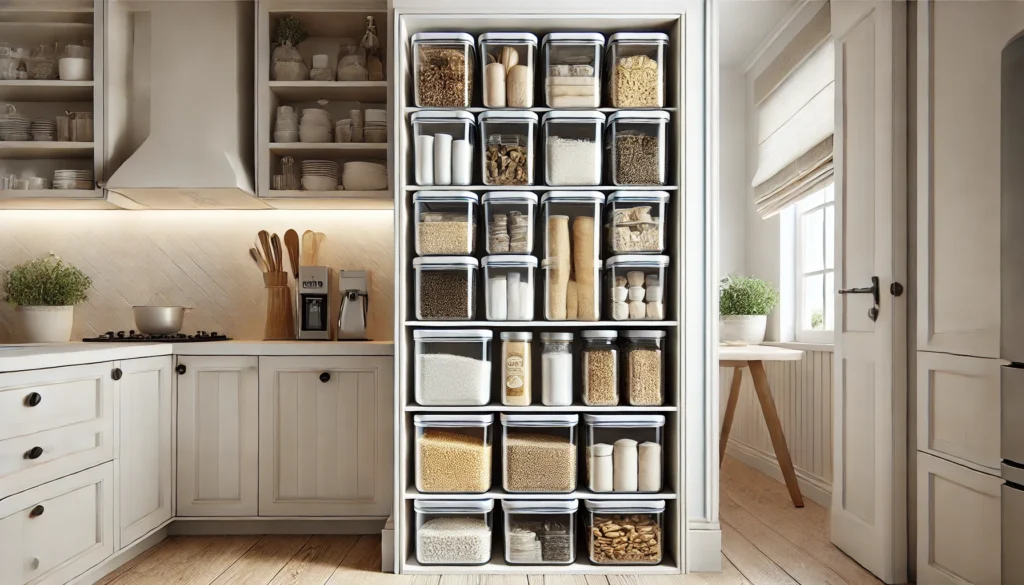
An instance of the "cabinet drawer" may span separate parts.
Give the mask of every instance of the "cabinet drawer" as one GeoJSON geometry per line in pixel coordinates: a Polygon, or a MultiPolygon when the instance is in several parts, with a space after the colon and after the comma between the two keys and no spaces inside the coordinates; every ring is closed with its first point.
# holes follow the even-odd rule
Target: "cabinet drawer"
{"type": "Polygon", "coordinates": [[[109,418],[102,418],[60,428],[0,441],[0,498],[25,490],[111,460],[113,455],[113,421],[109,418]]]}
{"type": "Polygon", "coordinates": [[[87,570],[113,553],[113,463],[107,463],[0,500],[0,542],[5,543],[0,549],[0,585],[41,585],[62,584],[87,570]]]}
{"type": "Polygon", "coordinates": [[[111,371],[111,363],[102,363],[71,367],[0,374],[0,440],[23,436],[86,422],[100,420],[111,421],[113,402],[111,371]]]}

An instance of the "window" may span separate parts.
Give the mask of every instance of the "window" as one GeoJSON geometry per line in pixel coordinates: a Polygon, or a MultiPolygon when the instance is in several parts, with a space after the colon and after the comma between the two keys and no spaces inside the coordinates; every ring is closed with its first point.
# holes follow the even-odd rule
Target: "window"
{"type": "Polygon", "coordinates": [[[834,241],[834,186],[830,184],[792,206],[794,234],[794,274],[796,278],[794,285],[795,301],[793,313],[795,319],[794,336],[796,341],[814,343],[832,343],[834,324],[834,241]]]}

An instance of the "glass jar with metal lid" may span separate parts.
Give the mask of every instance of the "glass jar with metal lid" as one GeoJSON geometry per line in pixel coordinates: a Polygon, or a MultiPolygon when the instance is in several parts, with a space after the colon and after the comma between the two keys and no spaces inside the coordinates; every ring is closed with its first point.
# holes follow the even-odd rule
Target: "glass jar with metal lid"
{"type": "Polygon", "coordinates": [[[615,406],[619,404],[618,390],[619,386],[619,358],[618,333],[613,330],[586,330],[581,333],[583,344],[580,356],[582,383],[582,401],[589,406],[615,406]]]}
{"type": "Polygon", "coordinates": [[[542,386],[542,403],[546,406],[570,406],[573,402],[573,343],[574,335],[570,332],[542,332],[539,337],[542,345],[541,360],[542,386]]]}
{"type": "Polygon", "coordinates": [[[623,337],[627,340],[623,350],[624,356],[624,384],[623,393],[631,406],[662,406],[665,401],[665,365],[663,357],[663,346],[667,332],[656,330],[633,330],[624,332],[623,337]]]}
{"type": "Polygon", "coordinates": [[[612,184],[628,186],[663,185],[668,181],[667,154],[667,127],[670,117],[668,112],[653,110],[632,110],[615,112],[608,117],[606,129],[607,137],[605,143],[610,155],[610,173],[612,184]]]}
{"type": "Polygon", "coordinates": [[[536,114],[528,111],[497,110],[479,113],[478,120],[480,129],[482,154],[482,177],[484,185],[533,185],[535,174],[534,163],[535,135],[538,118],[536,114]]]}
{"type": "Polygon", "coordinates": [[[526,564],[530,565],[553,564],[573,564],[576,555],[575,520],[579,504],[578,500],[503,500],[502,505],[505,521],[505,561],[510,564],[526,564]]]}
{"type": "Polygon", "coordinates": [[[416,403],[425,406],[482,406],[488,404],[491,398],[491,344],[494,332],[484,329],[418,329],[413,332],[414,346],[414,395],[416,403]]]}
{"type": "Polygon", "coordinates": [[[493,415],[458,414],[454,415],[416,414],[413,419],[416,432],[415,474],[417,490],[423,493],[483,493],[491,488],[492,433],[493,415]]]}
{"type": "Polygon", "coordinates": [[[417,499],[412,502],[416,520],[416,561],[421,565],[482,565],[490,562],[492,554],[492,520],[494,500],[433,500],[417,499]]]}
{"type": "Polygon", "coordinates": [[[500,336],[502,340],[502,375],[501,394],[502,404],[508,406],[529,406],[532,402],[532,357],[531,342],[533,337],[531,332],[502,332],[500,336]]]}
{"type": "Polygon", "coordinates": [[[596,321],[600,319],[600,224],[601,212],[605,199],[603,193],[592,191],[551,191],[540,197],[544,216],[545,252],[542,267],[545,271],[545,316],[547,320],[569,320],[596,321]]]}
{"type": "Polygon", "coordinates": [[[415,249],[419,256],[438,255],[472,255],[475,251],[478,196],[474,193],[462,191],[436,192],[426,192],[420,191],[413,194],[415,249]]]}
{"type": "Polygon", "coordinates": [[[542,124],[545,164],[545,181],[550,186],[600,185],[602,177],[602,140],[605,118],[603,113],[596,111],[552,111],[543,115],[542,124]]]}
{"type": "Polygon", "coordinates": [[[485,249],[488,254],[532,254],[534,247],[534,229],[535,215],[538,199],[536,193],[519,191],[486,192],[482,198],[487,235],[485,249]]]}
{"type": "Polygon", "coordinates": [[[476,128],[474,114],[465,111],[432,110],[412,113],[411,120],[413,132],[415,167],[415,180],[417,185],[471,185],[476,128]]]}
{"type": "Polygon", "coordinates": [[[461,256],[428,256],[413,259],[413,266],[415,273],[416,302],[415,311],[418,320],[473,320],[476,315],[476,284],[479,262],[476,258],[461,256]]]}
{"type": "Polygon", "coordinates": [[[612,254],[663,253],[666,248],[665,214],[670,195],[664,191],[615,191],[608,196],[605,211],[607,231],[606,246],[612,254]]]}
{"type": "Polygon", "coordinates": [[[664,536],[664,517],[666,506],[665,500],[585,500],[587,546],[591,562],[600,565],[652,565],[661,563],[665,549],[664,536]],[[620,539],[626,537],[625,546],[620,539]]]}
{"type": "Polygon", "coordinates": [[[605,276],[608,289],[606,308],[606,313],[612,320],[663,320],[667,318],[665,309],[666,287],[667,283],[666,274],[670,257],[662,255],[620,255],[608,258],[605,262],[605,276]]]}
{"type": "Polygon", "coordinates": [[[608,69],[606,78],[611,107],[624,108],[661,108],[665,106],[665,53],[669,40],[668,35],[661,33],[627,32],[613,34],[608,41],[606,65],[608,69]]]}
{"type": "Polygon", "coordinates": [[[537,257],[526,255],[499,255],[484,257],[481,263],[484,271],[486,311],[486,319],[492,321],[532,321],[534,317],[534,290],[535,284],[534,275],[538,262],[537,257]]]}
{"type": "Polygon", "coordinates": [[[596,108],[600,106],[601,98],[601,61],[605,44],[604,35],[597,33],[575,32],[549,33],[543,38],[542,45],[544,54],[545,92],[547,106],[553,108],[596,108]]]}
{"type": "Polygon", "coordinates": [[[479,51],[481,56],[483,92],[483,105],[489,108],[529,108],[533,106],[534,96],[534,89],[533,85],[535,53],[537,48],[537,37],[530,33],[502,32],[493,32],[479,35],[479,51]]]}
{"type": "Polygon", "coordinates": [[[414,83],[414,100],[417,107],[456,108],[469,108],[472,104],[475,64],[475,45],[473,37],[466,33],[423,32],[412,35],[411,43],[414,83]]]}

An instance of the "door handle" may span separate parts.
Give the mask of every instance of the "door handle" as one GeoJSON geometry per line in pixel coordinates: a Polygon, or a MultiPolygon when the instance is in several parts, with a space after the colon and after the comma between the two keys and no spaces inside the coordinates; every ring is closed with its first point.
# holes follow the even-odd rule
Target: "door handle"
{"type": "Polygon", "coordinates": [[[837,292],[840,294],[871,294],[873,298],[873,305],[868,312],[868,316],[873,322],[877,320],[879,313],[880,298],[879,277],[873,275],[871,278],[872,283],[872,287],[865,287],[841,289],[837,292]]]}

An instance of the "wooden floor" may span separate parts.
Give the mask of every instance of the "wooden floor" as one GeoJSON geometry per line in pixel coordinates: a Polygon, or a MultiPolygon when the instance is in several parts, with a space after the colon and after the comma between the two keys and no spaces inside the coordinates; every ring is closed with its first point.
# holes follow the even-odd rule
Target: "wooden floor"
{"type": "Polygon", "coordinates": [[[722,468],[721,513],[723,536],[723,573],[670,576],[449,576],[398,576],[379,573],[381,545],[379,536],[264,536],[170,537],[99,582],[103,585],[506,585],[819,585],[877,585],[879,581],[828,542],[828,511],[808,500],[804,509],[794,509],[784,486],[730,458],[722,468]]]}

